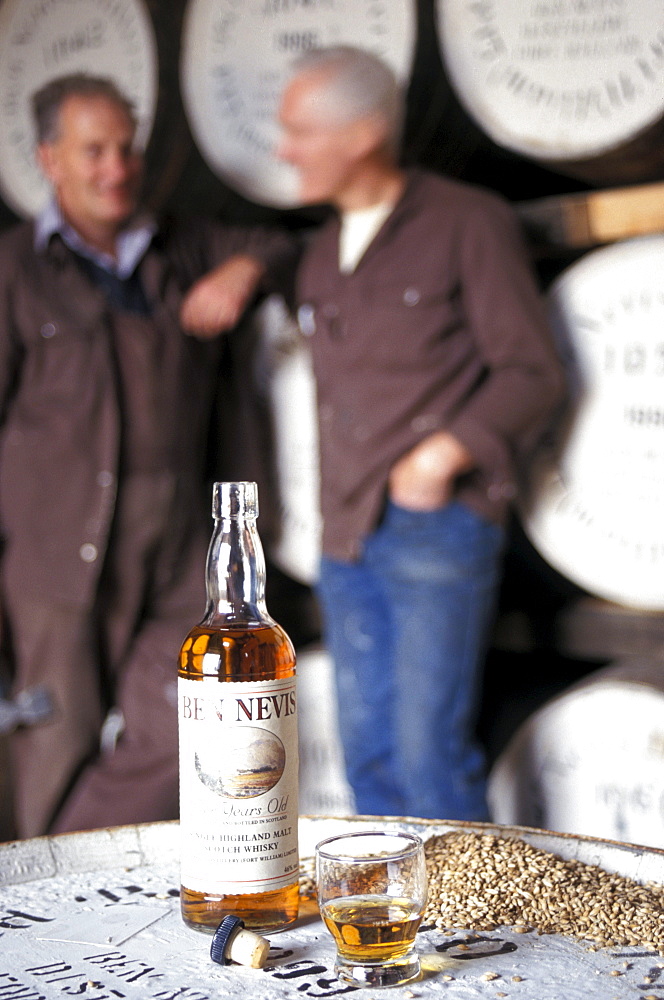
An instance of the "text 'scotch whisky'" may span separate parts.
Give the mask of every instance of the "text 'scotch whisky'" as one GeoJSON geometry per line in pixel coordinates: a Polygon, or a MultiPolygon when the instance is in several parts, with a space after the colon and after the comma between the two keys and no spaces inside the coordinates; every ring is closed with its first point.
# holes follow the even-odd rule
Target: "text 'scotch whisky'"
{"type": "Polygon", "coordinates": [[[180,764],[181,906],[183,920],[194,929],[213,931],[229,912],[240,917],[248,928],[270,930],[289,924],[298,914],[297,775],[297,714],[294,647],[283,629],[269,616],[265,604],[265,562],[256,527],[258,508],[256,483],[215,483],[213,498],[214,530],[208,553],[206,577],[208,602],[204,620],[189,633],[181,649],[178,677],[180,764]]]}

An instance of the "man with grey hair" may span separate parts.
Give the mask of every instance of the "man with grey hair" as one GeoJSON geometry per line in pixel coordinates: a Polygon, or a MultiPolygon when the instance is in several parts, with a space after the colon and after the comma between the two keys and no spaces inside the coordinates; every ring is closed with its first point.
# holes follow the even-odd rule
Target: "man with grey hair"
{"type": "Polygon", "coordinates": [[[340,727],[348,774],[360,813],[476,820],[487,818],[483,756],[474,739],[474,722],[483,661],[499,583],[505,516],[516,491],[516,466],[536,440],[562,393],[562,374],[513,215],[505,203],[491,193],[417,169],[402,169],[395,154],[404,108],[392,73],[378,58],[350,46],[312,52],[299,61],[281,97],[281,156],[298,170],[301,202],[331,204],[337,212],[312,239],[300,267],[297,292],[301,329],[310,337],[317,384],[321,458],[321,501],[324,525],[320,588],[326,636],[336,667],[340,727]]]}
{"type": "Polygon", "coordinates": [[[51,717],[13,732],[10,745],[16,833],[20,836],[177,817],[178,804],[177,723],[174,695],[176,662],[180,641],[205,608],[204,565],[209,529],[206,461],[221,354],[218,340],[202,341],[184,333],[207,336],[234,328],[270,267],[290,254],[290,242],[277,235],[213,223],[161,224],[139,206],[143,159],[135,144],[135,117],[130,103],[111,80],[77,74],[52,80],[34,96],[39,162],[52,188],[53,199],[35,221],[22,223],[0,237],[0,597],[3,649],[11,665],[14,698],[43,684],[53,705],[51,717]]]}

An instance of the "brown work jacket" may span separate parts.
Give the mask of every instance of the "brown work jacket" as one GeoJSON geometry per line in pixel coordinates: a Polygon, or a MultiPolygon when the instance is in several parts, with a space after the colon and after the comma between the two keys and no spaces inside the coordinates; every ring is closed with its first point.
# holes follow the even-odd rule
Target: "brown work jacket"
{"type": "Polygon", "coordinates": [[[516,467],[541,432],[563,392],[563,373],[513,212],[503,200],[489,192],[421,171],[411,170],[402,197],[351,273],[339,272],[339,220],[329,221],[309,245],[299,271],[297,295],[301,328],[310,335],[317,384],[321,456],[321,503],[324,522],[323,552],[338,559],[352,559],[360,552],[363,538],[377,524],[385,502],[389,472],[394,462],[428,434],[445,428],[467,447],[476,461],[473,471],[457,480],[455,497],[490,519],[501,522],[516,493],[516,467]]]}
{"type": "MultiPolygon", "coordinates": [[[[121,467],[122,390],[112,343],[113,312],[104,294],[84,275],[74,255],[56,235],[43,252],[35,253],[33,224],[24,222],[0,237],[0,548],[3,586],[19,587],[27,599],[61,602],[83,608],[92,605],[112,528],[121,467]]],[[[170,440],[171,461],[178,478],[178,503],[181,523],[172,525],[175,535],[184,536],[203,511],[203,464],[207,449],[212,399],[216,390],[222,338],[207,342],[182,334],[178,320],[181,300],[192,282],[235,251],[253,252],[270,264],[286,253],[284,241],[257,231],[198,223],[164,227],[156,236],[139,266],[143,288],[151,309],[151,321],[158,326],[177,365],[177,388],[164,437],[170,440]]]]}

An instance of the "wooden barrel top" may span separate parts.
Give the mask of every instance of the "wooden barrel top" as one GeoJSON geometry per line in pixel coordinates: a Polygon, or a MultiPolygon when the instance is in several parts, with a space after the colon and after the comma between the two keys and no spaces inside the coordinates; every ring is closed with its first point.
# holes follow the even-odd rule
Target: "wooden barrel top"
{"type": "Polygon", "coordinates": [[[47,4],[34,0],[5,0],[0,12],[0,191],[5,201],[18,214],[27,216],[39,211],[48,197],[48,185],[39,171],[34,152],[34,131],[29,104],[32,93],[51,79],[63,74],[85,72],[112,77],[135,104],[139,122],[137,138],[142,146],[147,143],[153,126],[158,86],[158,59],[155,34],[145,3],[141,0],[54,0],[47,4]]]}
{"type": "MultiPolygon", "coordinates": [[[[336,996],[348,991],[334,976],[334,946],[315,912],[305,915],[292,927],[271,936],[271,950],[265,970],[216,966],[209,958],[210,938],[187,929],[180,919],[178,897],[178,824],[167,823],[115,828],[0,845],[0,935],[0,997],[47,999],[81,994],[88,998],[119,998],[208,1000],[247,995],[251,1000],[336,996]]],[[[449,940],[433,929],[419,932],[417,944],[425,974],[418,982],[391,990],[395,998],[439,996],[444,988],[448,998],[515,997],[560,1000],[563,986],[566,1000],[603,1000],[658,994],[657,986],[645,986],[662,975],[662,958],[644,946],[596,949],[570,937],[517,933],[509,927],[483,933],[455,957],[449,940]],[[611,978],[618,966],[622,971],[619,978],[611,978]]],[[[395,827],[420,833],[424,838],[453,831],[468,830],[517,837],[564,858],[574,858],[641,881],[664,884],[664,851],[524,828],[404,819],[301,817],[300,844],[303,859],[312,856],[317,842],[334,832],[395,827]]],[[[353,991],[358,1000],[375,998],[375,990],[353,991]]]]}
{"type": "Polygon", "coordinates": [[[662,6],[655,0],[635,0],[631,3],[575,3],[560,0],[532,3],[527,0],[514,0],[510,3],[467,3],[463,0],[436,0],[437,22],[442,56],[460,101],[482,129],[498,144],[568,174],[599,183],[625,183],[662,178],[662,6]]]}
{"type": "Polygon", "coordinates": [[[557,430],[557,440],[551,452],[543,452],[530,468],[531,492],[523,507],[523,525],[535,548],[557,571],[599,598],[647,611],[664,611],[662,564],[661,498],[664,492],[661,391],[661,330],[664,311],[662,268],[664,261],[664,234],[653,234],[615,243],[585,254],[558,277],[548,292],[550,318],[568,371],[570,398],[567,415],[557,430]]]}
{"type": "Polygon", "coordinates": [[[234,190],[254,202],[272,207],[292,207],[297,204],[297,180],[295,171],[274,156],[279,130],[276,114],[280,94],[294,59],[311,49],[338,44],[361,45],[385,58],[402,80],[409,78],[416,30],[415,8],[412,2],[388,4],[351,0],[337,0],[333,3],[307,3],[270,0],[252,4],[226,0],[189,0],[184,24],[181,59],[181,88],[185,109],[196,144],[211,170],[234,190]]]}

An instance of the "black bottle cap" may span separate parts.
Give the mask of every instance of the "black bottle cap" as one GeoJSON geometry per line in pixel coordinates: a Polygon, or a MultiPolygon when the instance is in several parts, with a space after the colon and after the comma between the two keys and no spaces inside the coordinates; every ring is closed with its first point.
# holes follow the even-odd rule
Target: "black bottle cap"
{"type": "Polygon", "coordinates": [[[211,959],[215,962],[222,965],[230,964],[231,959],[224,954],[229,940],[237,928],[244,928],[244,921],[238,917],[230,914],[225,916],[217,928],[211,943],[210,952],[211,959]]]}

